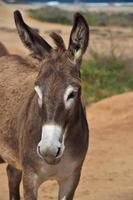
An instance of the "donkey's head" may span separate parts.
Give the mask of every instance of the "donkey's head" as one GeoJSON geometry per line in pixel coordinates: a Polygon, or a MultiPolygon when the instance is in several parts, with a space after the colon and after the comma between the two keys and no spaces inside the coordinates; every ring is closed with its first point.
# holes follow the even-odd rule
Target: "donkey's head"
{"type": "Polygon", "coordinates": [[[79,114],[81,107],[81,94],[80,71],[80,66],[83,54],[84,54],[88,45],[89,33],[89,29],[87,24],[83,16],[76,12],[74,19],[74,24],[70,35],[69,46],[66,50],[62,37],[55,33],[50,34],[58,48],[54,49],[34,30],[25,24],[19,11],[15,11],[15,20],[18,32],[21,39],[25,46],[32,51],[33,55],[41,60],[40,64],[41,68],[36,80],[35,85],[36,99],[37,99],[36,103],[39,108],[42,123],[42,127],[41,138],[37,148],[38,155],[46,160],[49,164],[53,164],[60,160],[63,154],[65,147],[65,140],[69,137],[68,133],[68,129],[72,128],[79,119],[79,114]]]}

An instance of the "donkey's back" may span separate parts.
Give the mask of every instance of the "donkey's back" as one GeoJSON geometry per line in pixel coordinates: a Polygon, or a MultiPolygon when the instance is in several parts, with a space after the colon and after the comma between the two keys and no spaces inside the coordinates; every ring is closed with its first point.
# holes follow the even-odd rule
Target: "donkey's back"
{"type": "Polygon", "coordinates": [[[33,88],[33,84],[36,76],[37,68],[35,68],[34,64],[31,64],[30,60],[22,58],[22,57],[14,55],[6,55],[8,56],[4,56],[0,57],[0,114],[1,112],[0,119],[0,141],[2,141],[0,150],[0,154],[4,160],[8,160],[8,162],[11,161],[11,164],[18,156],[18,137],[16,134],[17,119],[18,113],[25,100],[27,95],[31,92],[31,88],[33,88]]]}

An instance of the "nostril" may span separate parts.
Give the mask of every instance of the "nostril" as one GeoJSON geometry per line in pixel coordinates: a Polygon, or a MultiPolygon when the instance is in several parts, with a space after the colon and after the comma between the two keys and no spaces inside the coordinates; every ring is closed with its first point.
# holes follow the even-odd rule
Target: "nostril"
{"type": "Polygon", "coordinates": [[[61,148],[59,146],[58,149],[56,156],[57,158],[59,156],[61,148]]]}
{"type": "Polygon", "coordinates": [[[41,156],[40,146],[38,146],[38,151],[41,156]]]}

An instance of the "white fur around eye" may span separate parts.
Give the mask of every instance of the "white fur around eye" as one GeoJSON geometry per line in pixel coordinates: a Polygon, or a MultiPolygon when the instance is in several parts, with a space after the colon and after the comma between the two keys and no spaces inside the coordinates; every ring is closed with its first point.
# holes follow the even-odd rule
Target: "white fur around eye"
{"type": "Polygon", "coordinates": [[[34,88],[38,96],[38,103],[41,108],[42,106],[42,93],[41,89],[37,84],[34,88]]]}
{"type": "Polygon", "coordinates": [[[64,100],[65,108],[68,109],[70,108],[74,101],[74,98],[72,98],[68,99],[69,95],[73,92],[77,92],[77,91],[73,86],[69,85],[66,89],[65,93],[64,94],[64,100]]]}

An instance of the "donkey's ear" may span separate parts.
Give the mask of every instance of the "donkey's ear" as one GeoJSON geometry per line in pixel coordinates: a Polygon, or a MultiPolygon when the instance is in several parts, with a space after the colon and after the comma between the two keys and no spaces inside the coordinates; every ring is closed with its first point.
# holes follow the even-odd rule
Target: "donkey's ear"
{"type": "Polygon", "coordinates": [[[76,13],[74,17],[74,23],[70,36],[69,45],[68,49],[73,57],[75,61],[80,60],[81,60],[82,56],[85,52],[87,48],[89,39],[89,28],[87,23],[85,19],[81,14],[77,13],[76,13]]]}
{"type": "Polygon", "coordinates": [[[31,51],[34,56],[40,59],[42,59],[47,54],[51,52],[52,48],[36,31],[30,27],[24,22],[20,12],[19,11],[15,11],[14,14],[15,23],[21,40],[26,47],[31,51]]]}

